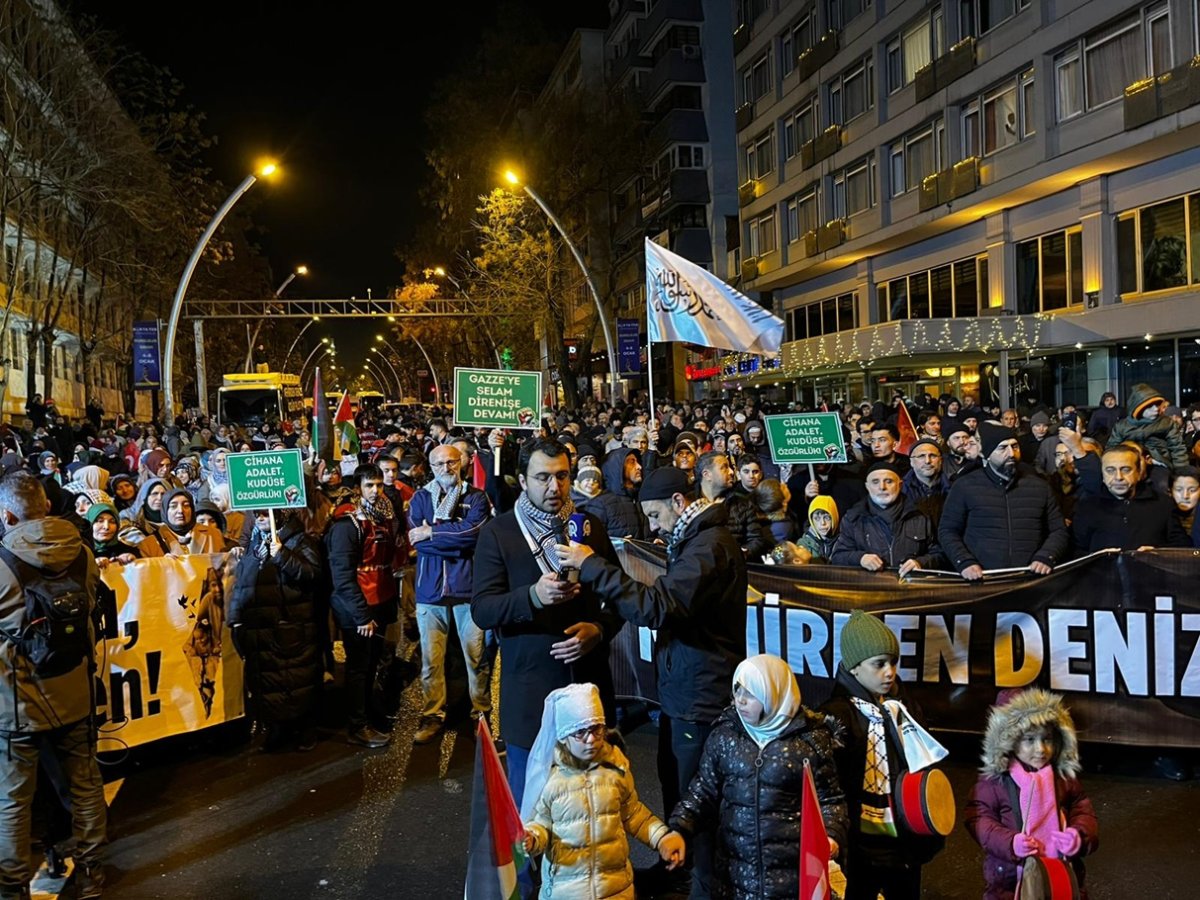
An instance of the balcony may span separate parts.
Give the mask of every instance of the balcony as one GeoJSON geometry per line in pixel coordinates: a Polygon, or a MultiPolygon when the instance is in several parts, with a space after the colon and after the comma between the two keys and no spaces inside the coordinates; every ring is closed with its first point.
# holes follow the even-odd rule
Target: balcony
{"type": "Polygon", "coordinates": [[[819,162],[835,154],[841,148],[841,141],[842,131],[840,126],[834,125],[828,128],[817,137],[801,146],[801,166],[805,169],[810,168],[819,162]]]}
{"type": "Polygon", "coordinates": [[[818,71],[820,67],[832,61],[839,49],[838,31],[829,31],[812,47],[797,56],[796,65],[801,82],[805,80],[818,71]]]}
{"type": "Polygon", "coordinates": [[[925,177],[921,182],[918,207],[922,212],[937,206],[968,195],[979,188],[979,159],[971,156],[951,167],[925,177]]]}
{"type": "Polygon", "coordinates": [[[700,0],[658,0],[649,14],[641,30],[642,34],[652,38],[657,35],[664,24],[670,21],[676,21],[690,23],[702,22],[704,18],[700,0]]]}
{"type": "Polygon", "coordinates": [[[608,64],[608,77],[611,84],[618,84],[626,74],[633,69],[650,69],[653,61],[648,57],[642,56],[637,53],[636,48],[632,48],[620,57],[610,60],[608,64]]]}
{"type": "Polygon", "coordinates": [[[663,119],[652,127],[648,136],[648,144],[652,158],[656,157],[658,149],[669,143],[706,143],[709,139],[705,117],[702,110],[688,109],[673,109],[666,114],[663,119]]]}
{"type": "Polygon", "coordinates": [[[623,23],[626,18],[632,16],[642,16],[645,12],[645,0],[617,0],[616,4],[606,31],[606,40],[610,40],[615,32],[623,23]]]}
{"type": "Polygon", "coordinates": [[[678,169],[652,183],[643,191],[640,210],[643,219],[648,219],[678,204],[708,204],[710,197],[707,172],[703,169],[678,169]]]}
{"type": "Polygon", "coordinates": [[[917,100],[924,100],[973,70],[976,65],[976,46],[974,37],[968,37],[956,44],[947,52],[917,72],[915,78],[915,94],[917,100]]]}
{"type": "Polygon", "coordinates": [[[753,101],[747,101],[739,106],[735,111],[735,129],[739,132],[749,128],[753,122],[755,113],[755,105],[753,101]]]}
{"type": "Polygon", "coordinates": [[[668,51],[660,58],[647,78],[643,91],[646,106],[652,106],[665,88],[677,84],[703,84],[705,80],[704,65],[698,54],[691,52],[685,53],[685,48],[676,48],[668,51]]]}
{"type": "Polygon", "coordinates": [[[684,227],[671,230],[669,240],[670,250],[699,265],[707,265],[713,261],[712,238],[707,228],[695,227],[684,227]]]}
{"type": "Polygon", "coordinates": [[[1124,100],[1124,130],[1128,131],[1149,123],[1160,117],[1174,114],[1200,102],[1200,55],[1190,61],[1155,78],[1149,78],[1136,82],[1125,89],[1124,100]]]}
{"type": "Polygon", "coordinates": [[[743,207],[747,205],[760,195],[761,186],[761,182],[755,179],[751,179],[740,186],[738,190],[739,206],[743,207]]]}
{"type": "Polygon", "coordinates": [[[733,31],[733,49],[735,56],[745,50],[751,40],[752,36],[751,27],[747,24],[741,24],[733,31]]]}
{"type": "Polygon", "coordinates": [[[741,269],[741,278],[743,282],[749,282],[754,280],[759,276],[757,259],[751,258],[743,261],[741,269]]]}
{"type": "Polygon", "coordinates": [[[640,232],[642,221],[640,205],[636,203],[630,203],[617,213],[614,228],[615,241],[619,242],[636,232],[640,232]]]}

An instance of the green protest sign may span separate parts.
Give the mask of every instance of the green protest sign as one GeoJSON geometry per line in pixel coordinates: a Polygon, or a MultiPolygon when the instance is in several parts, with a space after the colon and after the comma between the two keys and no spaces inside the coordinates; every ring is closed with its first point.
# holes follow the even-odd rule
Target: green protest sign
{"type": "Polygon", "coordinates": [[[238,511],[305,507],[307,503],[301,450],[297,449],[279,450],[228,454],[226,458],[230,493],[230,509],[238,511]]]}
{"type": "Polygon", "coordinates": [[[839,414],[835,412],[815,412],[768,416],[764,418],[772,462],[776,464],[792,464],[845,463],[847,459],[842,427],[839,414]]]}
{"type": "Polygon", "coordinates": [[[466,427],[532,428],[537,425],[542,393],[542,377],[540,372],[476,369],[457,367],[454,373],[454,405],[453,425],[466,427]]]}

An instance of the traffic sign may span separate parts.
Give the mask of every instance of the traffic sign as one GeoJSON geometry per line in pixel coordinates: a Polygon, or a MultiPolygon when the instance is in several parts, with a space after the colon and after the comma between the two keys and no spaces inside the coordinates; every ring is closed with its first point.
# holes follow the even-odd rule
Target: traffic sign
{"type": "Polygon", "coordinates": [[[839,414],[835,412],[813,412],[768,416],[764,418],[772,462],[776,464],[799,464],[846,463],[847,459],[843,432],[839,414]]]}
{"type": "Polygon", "coordinates": [[[303,470],[302,454],[299,448],[228,454],[227,460],[230,494],[230,509],[238,511],[250,511],[262,509],[303,508],[307,503],[303,470]]]}
{"type": "Polygon", "coordinates": [[[457,367],[454,373],[454,406],[453,425],[468,427],[535,428],[542,395],[541,389],[542,377],[541,372],[477,369],[457,367]]]}

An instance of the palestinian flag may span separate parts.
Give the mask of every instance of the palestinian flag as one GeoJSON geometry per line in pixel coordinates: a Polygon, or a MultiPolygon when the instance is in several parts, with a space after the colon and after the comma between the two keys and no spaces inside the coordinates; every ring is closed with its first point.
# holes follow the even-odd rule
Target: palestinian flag
{"type": "Polygon", "coordinates": [[[313,390],[312,425],[311,446],[315,459],[323,460],[330,466],[335,460],[334,454],[332,420],[323,388],[320,368],[316,367],[313,390]]]}
{"type": "Polygon", "coordinates": [[[486,722],[482,717],[477,728],[474,789],[471,812],[471,827],[464,895],[464,900],[519,900],[517,876],[527,863],[523,844],[524,828],[486,722]]]}
{"type": "Polygon", "coordinates": [[[344,391],[343,395],[339,403],[333,419],[333,426],[337,439],[335,447],[335,451],[339,458],[346,456],[357,456],[360,449],[360,445],[348,395],[348,391],[344,391]]]}
{"type": "Polygon", "coordinates": [[[917,432],[906,403],[902,400],[897,409],[897,427],[899,434],[899,441],[895,449],[897,453],[907,455],[919,438],[917,432]]]}

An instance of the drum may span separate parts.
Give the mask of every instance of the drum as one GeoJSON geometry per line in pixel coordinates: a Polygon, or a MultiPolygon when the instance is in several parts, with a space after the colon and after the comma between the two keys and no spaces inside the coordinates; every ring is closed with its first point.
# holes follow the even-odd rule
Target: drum
{"type": "Polygon", "coordinates": [[[1080,893],[1074,870],[1069,861],[1057,858],[1035,857],[1026,858],[1022,863],[1022,873],[1016,894],[1017,900],[1078,900],[1080,893]]]}
{"type": "Polygon", "coordinates": [[[921,836],[948,836],[953,830],[956,819],[956,806],[951,785],[945,774],[938,769],[929,769],[919,772],[906,772],[897,781],[893,797],[898,823],[909,833],[921,836]]]}

